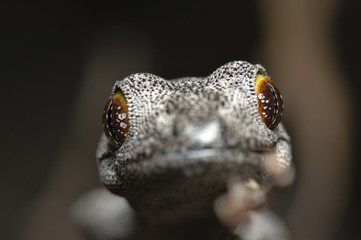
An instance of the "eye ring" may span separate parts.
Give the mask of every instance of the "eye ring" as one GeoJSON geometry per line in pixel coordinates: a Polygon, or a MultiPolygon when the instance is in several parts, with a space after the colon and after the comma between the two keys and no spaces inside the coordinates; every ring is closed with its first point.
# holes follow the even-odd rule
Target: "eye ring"
{"type": "Polygon", "coordinates": [[[258,102],[258,112],[262,120],[269,129],[273,130],[280,122],[282,118],[283,114],[283,109],[284,109],[282,96],[281,96],[280,92],[275,84],[268,78],[260,74],[257,74],[255,82],[255,90],[258,102]]]}
{"type": "Polygon", "coordinates": [[[123,91],[119,89],[114,95],[110,97],[106,104],[103,112],[102,121],[103,129],[106,136],[110,143],[116,148],[120,148],[127,138],[129,133],[129,127],[128,111],[127,102],[123,91]]]}

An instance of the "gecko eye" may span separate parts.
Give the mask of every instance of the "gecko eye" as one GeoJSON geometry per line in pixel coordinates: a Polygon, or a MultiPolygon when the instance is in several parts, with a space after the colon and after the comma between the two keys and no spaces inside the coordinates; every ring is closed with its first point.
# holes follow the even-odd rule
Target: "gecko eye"
{"type": "Polygon", "coordinates": [[[278,125],[281,120],[283,113],[283,101],[280,92],[276,86],[271,80],[261,74],[257,74],[255,82],[255,90],[258,101],[258,112],[261,116],[262,120],[268,128],[272,130],[278,125]]]}
{"type": "Polygon", "coordinates": [[[120,148],[120,147],[124,142],[128,136],[129,128],[128,111],[127,104],[123,91],[119,90],[109,99],[106,105],[104,110],[102,119],[103,129],[107,138],[116,148],[120,148]]]}

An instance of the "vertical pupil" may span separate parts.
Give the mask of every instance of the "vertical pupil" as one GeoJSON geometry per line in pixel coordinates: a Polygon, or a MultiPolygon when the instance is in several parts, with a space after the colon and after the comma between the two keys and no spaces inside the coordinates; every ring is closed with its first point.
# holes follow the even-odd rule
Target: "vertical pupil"
{"type": "Polygon", "coordinates": [[[129,132],[129,128],[128,111],[127,104],[123,91],[119,90],[109,99],[105,107],[103,115],[103,124],[104,132],[110,143],[116,148],[120,148],[121,146],[127,138],[129,132]]]}
{"type": "Polygon", "coordinates": [[[277,96],[275,90],[271,84],[267,81],[268,86],[270,89],[272,93],[274,99],[276,99],[276,101],[274,101],[274,113],[272,115],[272,119],[270,128],[272,128],[273,127],[275,122],[277,119],[277,113],[276,115],[278,107],[277,96]]]}
{"type": "Polygon", "coordinates": [[[112,99],[110,105],[108,109],[109,109],[107,113],[108,114],[107,121],[108,126],[109,130],[110,136],[113,137],[113,141],[117,143],[116,145],[120,145],[119,142],[119,141],[116,136],[116,134],[113,129],[112,120],[112,115],[113,109],[114,99],[112,99]]]}
{"type": "Polygon", "coordinates": [[[283,103],[282,98],[278,89],[272,81],[266,77],[262,75],[258,74],[255,81],[255,88],[256,94],[258,101],[258,111],[261,118],[265,125],[272,130],[278,125],[281,120],[282,116],[283,108],[283,103]]]}

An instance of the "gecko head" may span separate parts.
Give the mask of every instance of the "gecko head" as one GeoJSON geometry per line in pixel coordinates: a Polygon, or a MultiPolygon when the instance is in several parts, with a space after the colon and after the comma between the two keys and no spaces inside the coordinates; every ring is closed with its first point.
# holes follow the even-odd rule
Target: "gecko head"
{"type": "Polygon", "coordinates": [[[283,102],[279,91],[262,66],[239,61],[224,65],[205,78],[183,78],[168,81],[152,74],[135,74],[115,83],[103,114],[103,124],[104,132],[97,151],[97,159],[101,180],[111,191],[129,198],[140,198],[139,194],[150,194],[153,203],[165,198],[187,199],[191,202],[194,198],[201,199],[212,198],[223,189],[226,181],[233,176],[255,179],[260,182],[268,182],[273,173],[266,166],[271,165],[281,169],[289,169],[291,164],[291,155],[290,140],[280,121],[283,113],[283,102]]]}

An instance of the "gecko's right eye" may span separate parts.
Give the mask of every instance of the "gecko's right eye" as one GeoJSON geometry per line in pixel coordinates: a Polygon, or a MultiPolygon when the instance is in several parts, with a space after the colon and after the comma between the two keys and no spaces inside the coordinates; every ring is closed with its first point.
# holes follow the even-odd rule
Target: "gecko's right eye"
{"type": "Polygon", "coordinates": [[[129,132],[129,126],[128,113],[127,102],[123,92],[119,89],[108,101],[106,105],[104,110],[102,119],[103,127],[104,132],[111,144],[118,148],[123,144],[127,137],[129,132]]]}
{"type": "Polygon", "coordinates": [[[262,120],[268,128],[272,130],[278,125],[281,120],[283,113],[283,101],[280,92],[274,83],[268,78],[260,74],[257,74],[255,82],[255,88],[256,94],[258,101],[258,112],[262,119],[262,120]]]}

